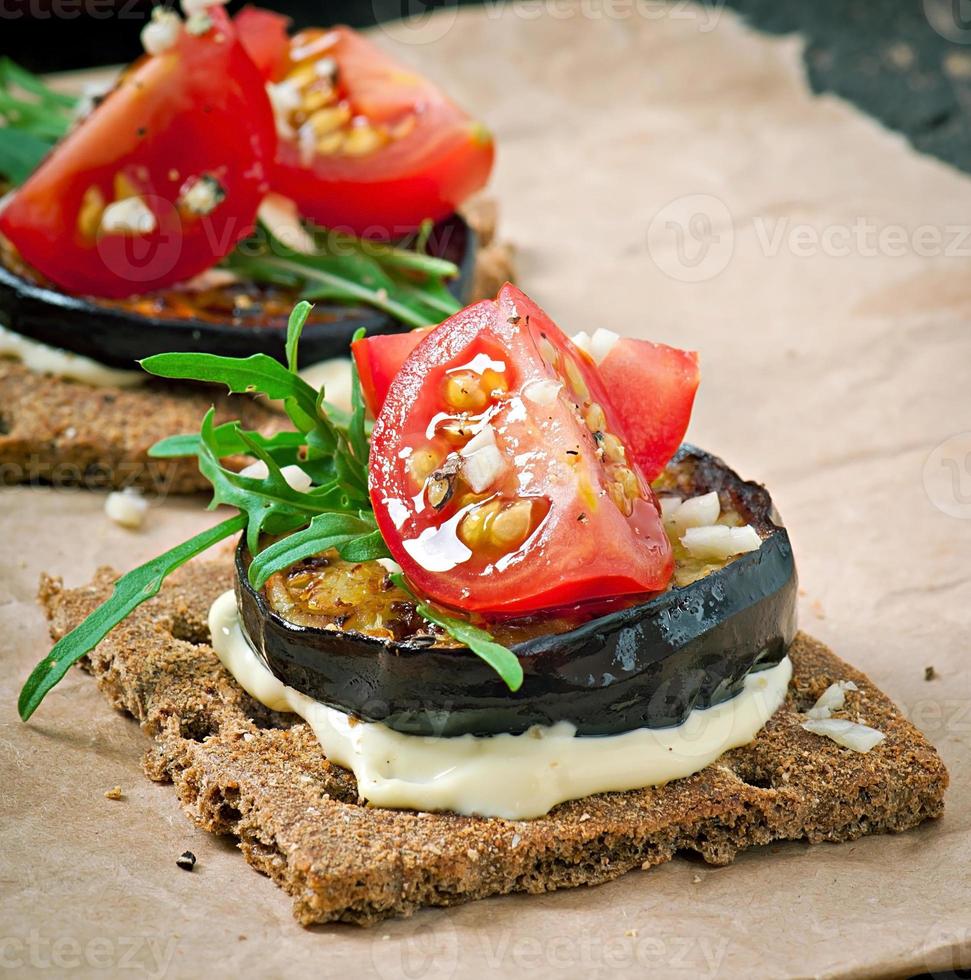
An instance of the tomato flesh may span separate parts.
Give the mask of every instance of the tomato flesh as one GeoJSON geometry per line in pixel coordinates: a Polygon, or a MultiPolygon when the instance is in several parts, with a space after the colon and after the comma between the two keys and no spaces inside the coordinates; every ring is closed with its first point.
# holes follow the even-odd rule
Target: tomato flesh
{"type": "Polygon", "coordinates": [[[244,42],[263,65],[273,65],[268,71],[280,138],[273,188],[296,202],[301,214],[320,225],[348,230],[363,236],[393,239],[416,229],[425,219],[441,220],[487,182],[495,152],[490,134],[446,98],[432,83],[396,62],[359,33],[345,27],[305,30],[292,38],[281,64],[279,25],[259,31],[258,10],[241,13],[244,42]]]}
{"type": "Polygon", "coordinates": [[[421,328],[404,333],[372,335],[353,342],[351,348],[358,374],[365,403],[373,417],[377,418],[391,384],[407,358],[422,339],[435,328],[421,328]]]}
{"type": "MultiPolygon", "coordinates": [[[[621,337],[596,368],[609,393],[609,400],[620,418],[630,452],[648,481],[657,477],[680,446],[686,432],[700,378],[697,354],[661,344],[621,337]]],[[[366,404],[376,418],[380,411],[395,376],[411,352],[428,333],[426,329],[404,334],[366,337],[352,345],[366,404]]]]}
{"type": "Polygon", "coordinates": [[[422,338],[394,379],[372,434],[370,494],[381,533],[409,580],[422,593],[447,606],[488,615],[518,615],[573,604],[656,592],[667,586],[674,564],[653,491],[626,454],[623,426],[590,357],[573,345],[540,308],[514,286],[504,286],[497,299],[470,306],[422,338]]]}
{"type": "Polygon", "coordinates": [[[610,393],[611,402],[623,420],[629,448],[645,477],[651,481],[658,476],[681,444],[687,429],[700,377],[697,353],[633,338],[620,338],[599,364],[598,371],[610,393]]]}
{"type": "Polygon", "coordinates": [[[0,213],[0,229],[28,263],[63,289],[76,293],[118,298],[146,292],[185,280],[211,267],[251,230],[260,201],[266,191],[276,143],[274,124],[262,77],[238,41],[231,23],[222,8],[209,8],[214,27],[198,37],[183,29],[173,48],[135,63],[103,102],[58,145],[0,213]]]}
{"type": "Polygon", "coordinates": [[[271,10],[253,6],[246,6],[234,17],[234,25],[240,41],[261,74],[266,79],[273,79],[285,72],[288,62],[290,18],[271,10]]]}

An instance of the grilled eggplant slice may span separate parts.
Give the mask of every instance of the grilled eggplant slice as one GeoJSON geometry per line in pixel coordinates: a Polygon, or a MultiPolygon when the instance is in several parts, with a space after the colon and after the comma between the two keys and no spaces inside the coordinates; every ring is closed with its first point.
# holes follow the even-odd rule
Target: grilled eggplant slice
{"type": "MultiPolygon", "coordinates": [[[[312,581],[313,567],[297,571],[282,594],[279,582],[258,593],[245,577],[249,556],[242,541],[236,553],[237,600],[250,642],[272,672],[287,685],[356,717],[384,723],[403,733],[440,736],[520,733],[533,726],[571,721],[581,736],[610,735],[642,727],[663,728],[681,723],[692,709],[711,706],[737,694],[747,673],[772,666],[782,659],[795,636],[797,579],[790,542],[765,488],[740,479],[721,459],[685,444],[655,486],[689,496],[717,490],[724,510],[755,527],[763,540],[760,548],[708,569],[686,568],[686,585],[675,585],[648,601],[579,621],[575,609],[548,621],[509,622],[494,630],[501,641],[512,646],[523,664],[525,679],[520,691],[511,694],[496,674],[468,649],[449,645],[401,603],[375,627],[363,605],[340,598],[306,602],[299,589],[312,581]],[[318,615],[327,628],[312,625],[318,615]]],[[[349,565],[341,588],[391,589],[372,564],[370,583],[349,565]]]]}
{"type": "MultiPolygon", "coordinates": [[[[243,282],[194,292],[172,290],[118,301],[72,296],[36,279],[6,251],[0,264],[0,324],[30,339],[81,355],[112,367],[132,369],[135,361],[159,353],[190,350],[237,357],[263,352],[284,362],[287,319],[298,297],[290,291],[243,282]]],[[[303,363],[310,364],[347,354],[353,334],[363,326],[369,334],[400,332],[408,329],[384,314],[368,308],[318,303],[302,333],[300,348],[303,363]]],[[[429,253],[456,263],[460,272],[449,288],[462,304],[470,300],[477,248],[477,235],[457,213],[439,223],[429,236],[429,253]]]]}

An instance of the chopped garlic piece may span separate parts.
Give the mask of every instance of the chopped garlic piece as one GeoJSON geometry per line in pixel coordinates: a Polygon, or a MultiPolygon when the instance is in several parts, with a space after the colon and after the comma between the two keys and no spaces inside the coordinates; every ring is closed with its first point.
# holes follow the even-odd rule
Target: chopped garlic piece
{"type": "Polygon", "coordinates": [[[154,214],[141,197],[133,196],[109,204],[103,212],[100,225],[100,232],[107,234],[150,234],[157,229],[157,222],[154,214]]]}
{"type": "Polygon", "coordinates": [[[829,738],[838,744],[864,754],[885,739],[884,733],[865,725],[852,722],[844,719],[827,718],[807,721],[800,726],[806,731],[829,738]]]}
{"type": "Polygon", "coordinates": [[[127,488],[123,491],[109,493],[106,498],[104,508],[106,516],[115,523],[121,526],[133,529],[141,527],[148,509],[148,502],[135,488],[127,488]]]}
{"type": "MultiPolygon", "coordinates": [[[[300,492],[307,492],[311,488],[312,480],[298,465],[289,465],[281,468],[281,472],[285,480],[291,488],[300,492]]],[[[260,460],[249,465],[240,471],[240,475],[256,479],[265,479],[269,473],[266,463],[260,460]]]]}
{"type": "Polygon", "coordinates": [[[204,174],[191,181],[186,189],[180,194],[179,203],[182,208],[194,215],[205,216],[210,214],[226,198],[226,191],[217,179],[208,174],[204,174]]]}
{"type": "Polygon", "coordinates": [[[282,195],[271,193],[265,197],[258,211],[258,219],[280,243],[297,252],[304,254],[316,254],[317,250],[310,235],[301,223],[298,210],[294,201],[282,195]]]}
{"type": "Polygon", "coordinates": [[[607,356],[620,339],[620,335],[614,332],[604,328],[598,328],[592,336],[590,351],[591,355],[597,364],[600,364],[607,356]]]}
{"type": "Polygon", "coordinates": [[[504,472],[506,463],[496,444],[493,426],[487,424],[459,451],[463,459],[461,472],[463,477],[474,493],[480,493],[492,486],[504,472]]]}
{"type": "Polygon", "coordinates": [[[659,498],[659,503],[663,520],[667,523],[680,506],[682,502],[681,498],[670,496],[663,496],[659,498]]]}
{"type": "Polygon", "coordinates": [[[505,469],[505,460],[496,446],[486,446],[465,458],[462,469],[462,475],[474,493],[481,493],[494,485],[505,469]]]}
{"type": "Polygon", "coordinates": [[[462,448],[461,455],[467,457],[478,451],[487,447],[496,445],[495,436],[495,431],[491,424],[487,424],[462,448]]]}
{"type": "Polygon", "coordinates": [[[160,6],[153,8],[150,21],[141,31],[141,42],[146,53],[153,56],[161,54],[173,47],[178,39],[182,24],[181,18],[175,12],[160,6]]]}
{"type": "Polygon", "coordinates": [[[669,510],[666,514],[662,509],[662,514],[666,523],[670,525],[673,530],[681,532],[693,527],[703,527],[716,524],[721,512],[719,495],[714,491],[706,494],[685,499],[676,507],[669,506],[669,510]]]}
{"type": "Polygon", "coordinates": [[[181,0],[182,9],[186,16],[196,15],[204,12],[211,7],[225,5],[229,0],[181,0]]]}
{"type": "Polygon", "coordinates": [[[714,525],[699,527],[689,527],[680,539],[682,544],[689,553],[696,557],[706,559],[724,559],[758,549],[761,545],[761,539],[751,524],[740,527],[729,527],[725,525],[714,525]]]}
{"type": "Polygon", "coordinates": [[[555,402],[563,387],[563,383],[549,378],[530,381],[523,389],[523,396],[530,401],[538,405],[549,405],[555,402]]]}
{"type": "Polygon", "coordinates": [[[829,686],[818,699],[813,707],[806,712],[807,719],[820,720],[830,718],[833,712],[840,710],[845,706],[845,694],[847,690],[854,691],[859,690],[853,681],[837,681],[829,686]]]}
{"type": "Polygon", "coordinates": [[[581,331],[572,336],[571,340],[573,344],[586,353],[592,355],[592,337],[585,331],[581,331]]]}

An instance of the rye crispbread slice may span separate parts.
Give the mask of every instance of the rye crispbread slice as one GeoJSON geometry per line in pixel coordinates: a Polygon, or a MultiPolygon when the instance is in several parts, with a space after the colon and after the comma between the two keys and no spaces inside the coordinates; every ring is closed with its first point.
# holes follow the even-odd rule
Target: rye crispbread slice
{"type": "MultiPolygon", "coordinates": [[[[227,396],[218,388],[156,382],[135,389],[99,388],[33,372],[16,362],[0,357],[0,484],[35,483],[117,489],[133,486],[161,495],[209,491],[210,485],[200,473],[195,460],[150,460],[147,454],[150,445],[169,435],[197,432],[206,410],[215,402],[218,413],[217,422],[240,417],[246,427],[271,433],[285,424],[280,413],[249,398],[227,396]]],[[[484,198],[467,207],[466,218],[478,234],[480,243],[474,275],[472,301],[494,296],[503,283],[514,278],[511,246],[495,241],[496,211],[494,202],[484,198]]],[[[228,460],[231,469],[248,461],[228,460]]]]}
{"type": "MultiPolygon", "coordinates": [[[[205,413],[215,404],[217,423],[239,418],[245,427],[271,434],[285,423],[280,414],[248,396],[230,396],[214,387],[153,383],[134,389],[98,388],[56,377],[34,373],[17,362],[0,358],[0,484],[46,484],[94,489],[137,487],[160,496],[198,492],[212,488],[199,471],[195,458],[164,460],[148,458],[148,449],[160,439],[177,434],[198,432],[205,413]]],[[[251,460],[226,460],[229,468],[238,468],[251,460]]]]}
{"type": "MultiPolygon", "coordinates": [[[[213,599],[232,584],[231,560],[191,563],[102,643],[86,663],[113,706],[134,716],[154,741],[143,764],[150,779],[174,782],[185,812],[198,826],[215,833],[236,835],[246,859],[293,897],[294,916],[304,925],[336,921],[367,925],[426,906],[443,906],[515,891],[535,893],[610,880],[630,870],[664,863],[681,851],[694,851],[712,865],[730,864],[739,850],[780,840],[849,841],[866,834],[906,830],[941,814],[948,775],[935,750],[866,676],[840,660],[821,643],[800,632],[791,651],[795,671],[787,701],[752,744],[730,752],[700,773],[659,788],[599,795],[560,805],[540,820],[512,821],[370,808],[359,803],[354,775],[326,761],[309,727],[294,717],[274,714],[252,700],[225,670],[208,645],[207,612],[213,599]],[[860,690],[847,693],[847,713],[886,733],[886,739],[867,754],[859,754],[800,728],[801,714],[832,681],[852,679],[860,690]]],[[[55,641],[109,594],[114,573],[103,568],[90,586],[66,591],[59,580],[45,577],[39,590],[55,641]]]]}

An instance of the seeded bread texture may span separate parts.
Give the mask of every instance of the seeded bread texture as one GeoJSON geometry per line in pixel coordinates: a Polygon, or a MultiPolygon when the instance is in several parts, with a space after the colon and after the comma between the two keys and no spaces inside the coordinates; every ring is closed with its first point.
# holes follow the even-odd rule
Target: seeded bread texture
{"type": "Polygon", "coordinates": [[[271,433],[282,426],[281,415],[250,397],[232,396],[214,387],[152,383],[136,389],[100,388],[32,372],[17,362],[0,358],[0,484],[33,483],[116,489],[132,486],[160,495],[198,492],[211,487],[198,471],[196,459],[160,460],[148,458],[148,449],[159,439],[176,434],[197,432],[208,408],[215,404],[218,422],[240,417],[245,427],[271,433]]]}
{"type": "MultiPolygon", "coordinates": [[[[294,717],[272,713],[249,697],[223,668],[208,644],[207,614],[211,602],[233,582],[229,557],[187,566],[99,646],[85,663],[114,707],[135,717],[154,742],[145,759],[145,772],[154,780],[174,783],[185,812],[199,826],[214,833],[235,835],[249,864],[269,876],[293,898],[294,916],[304,925],[337,921],[368,925],[427,906],[444,906],[511,892],[535,893],[608,881],[628,871],[665,863],[681,852],[694,852],[713,865],[729,864],[741,849],[783,840],[848,842],[865,834],[907,830],[941,814],[948,775],[935,750],[868,679],[811,637],[800,633],[791,651],[795,672],[787,700],[752,744],[730,752],[698,774],[658,788],[603,794],[560,805],[540,820],[512,821],[370,808],[359,801],[353,775],[327,761],[308,726],[294,717]],[[885,733],[887,739],[863,755],[801,730],[801,715],[832,681],[854,680],[843,716],[861,720],[885,733]]],[[[103,568],[89,586],[66,591],[58,579],[44,577],[39,594],[55,641],[109,595],[114,573],[103,568]]]]}

